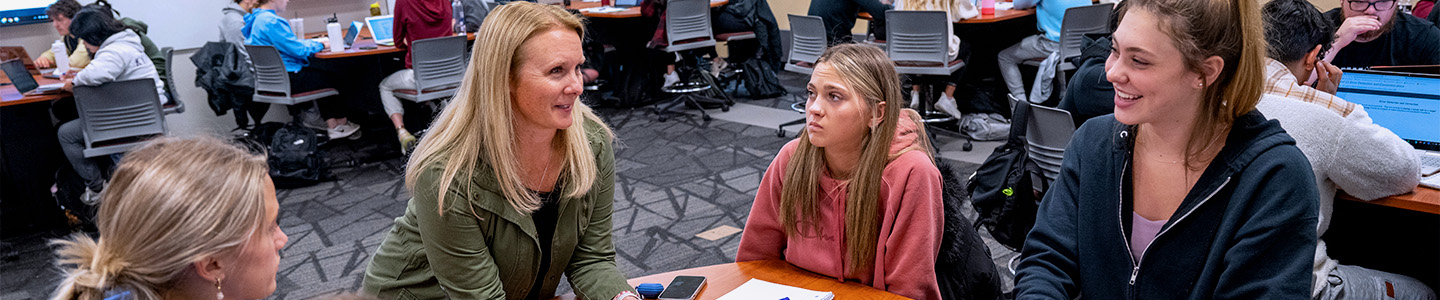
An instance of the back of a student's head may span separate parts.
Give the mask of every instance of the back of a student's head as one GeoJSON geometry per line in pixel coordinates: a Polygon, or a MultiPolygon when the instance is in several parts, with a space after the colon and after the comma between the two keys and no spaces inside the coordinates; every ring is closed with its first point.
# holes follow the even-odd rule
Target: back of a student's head
{"type": "Polygon", "coordinates": [[[126,29],[125,26],[120,22],[114,18],[113,12],[105,6],[89,5],[81,9],[72,19],[68,31],[74,36],[93,46],[101,46],[107,38],[126,29]]]}
{"type": "Polygon", "coordinates": [[[1333,31],[1329,22],[1317,8],[1306,0],[1271,0],[1262,7],[1262,15],[1264,22],[1265,38],[1267,42],[1267,56],[1285,64],[1299,62],[1318,47],[1317,57],[1321,57],[1328,51],[1333,40],[1333,31]]]}
{"type": "Polygon", "coordinates": [[[101,299],[117,293],[129,293],[132,299],[183,298],[187,295],[224,293],[229,298],[259,299],[273,293],[275,268],[279,261],[273,241],[283,243],[285,238],[274,226],[272,210],[276,210],[265,158],[213,138],[160,138],[125,155],[102,195],[97,214],[98,241],[82,234],[55,242],[58,265],[65,270],[65,278],[58,287],[53,299],[101,299]],[[253,253],[268,253],[262,260],[253,253]]]}

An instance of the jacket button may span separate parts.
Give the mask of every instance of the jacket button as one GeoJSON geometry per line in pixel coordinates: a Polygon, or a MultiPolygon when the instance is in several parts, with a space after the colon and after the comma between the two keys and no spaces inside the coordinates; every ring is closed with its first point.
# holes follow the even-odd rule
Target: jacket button
{"type": "Polygon", "coordinates": [[[1124,139],[1128,138],[1128,131],[1121,131],[1119,134],[1119,135],[1121,139],[1124,139]]]}

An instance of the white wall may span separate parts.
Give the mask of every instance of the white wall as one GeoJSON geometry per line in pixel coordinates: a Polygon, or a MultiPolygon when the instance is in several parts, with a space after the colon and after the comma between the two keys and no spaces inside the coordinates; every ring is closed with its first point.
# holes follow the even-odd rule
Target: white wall
{"type": "MultiPolygon", "coordinates": [[[[190,57],[197,49],[178,49],[174,55],[172,64],[173,78],[179,98],[186,104],[186,113],[167,116],[167,123],[172,135],[181,136],[204,134],[227,137],[236,126],[232,111],[217,117],[209,107],[207,96],[204,90],[194,85],[196,66],[190,61],[190,57]]],[[[290,0],[288,12],[282,12],[282,16],[293,17],[297,13],[305,20],[307,32],[319,32],[324,30],[324,19],[330,17],[330,13],[338,13],[343,24],[351,20],[360,20],[369,15],[369,5],[373,1],[361,0],[290,0]]],[[[60,38],[49,22],[18,26],[0,27],[0,46],[22,46],[33,56],[45,52],[53,41],[60,38]]],[[[289,121],[288,111],[283,107],[277,105],[272,107],[265,119],[267,121],[289,121]]],[[[213,31],[213,36],[205,39],[218,39],[218,28],[213,31]]],[[[221,0],[185,0],[189,1],[223,1],[221,0]]],[[[214,11],[215,16],[219,18],[220,12],[214,11]]],[[[81,0],[83,4],[91,1],[81,0]]],[[[386,7],[385,3],[381,2],[381,6],[386,7]]]]}

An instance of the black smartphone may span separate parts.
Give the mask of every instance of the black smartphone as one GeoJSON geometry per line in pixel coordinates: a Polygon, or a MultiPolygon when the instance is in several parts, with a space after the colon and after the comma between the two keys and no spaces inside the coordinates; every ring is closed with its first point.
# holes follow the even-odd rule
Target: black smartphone
{"type": "Polygon", "coordinates": [[[658,299],[665,300],[694,300],[698,294],[706,285],[706,277],[700,276],[676,276],[658,297],[658,299]]]}

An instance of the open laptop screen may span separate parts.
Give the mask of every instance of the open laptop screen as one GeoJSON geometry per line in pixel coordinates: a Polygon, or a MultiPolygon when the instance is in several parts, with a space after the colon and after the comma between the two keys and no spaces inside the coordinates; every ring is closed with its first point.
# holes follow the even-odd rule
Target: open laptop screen
{"type": "Polygon", "coordinates": [[[0,63],[0,67],[18,91],[23,94],[35,89],[39,86],[38,84],[25,67],[23,61],[16,59],[11,60],[0,63]]]}
{"type": "Polygon", "coordinates": [[[392,32],[393,28],[393,17],[389,15],[384,16],[374,17],[369,17],[365,19],[367,26],[371,32],[373,37],[377,44],[389,44],[393,42],[393,36],[392,32]]]}
{"type": "Polygon", "coordinates": [[[1422,74],[1356,70],[1345,70],[1336,95],[1343,99],[1363,106],[1375,123],[1390,130],[1419,149],[1428,150],[1440,150],[1440,108],[1440,76],[1422,74]]]}

